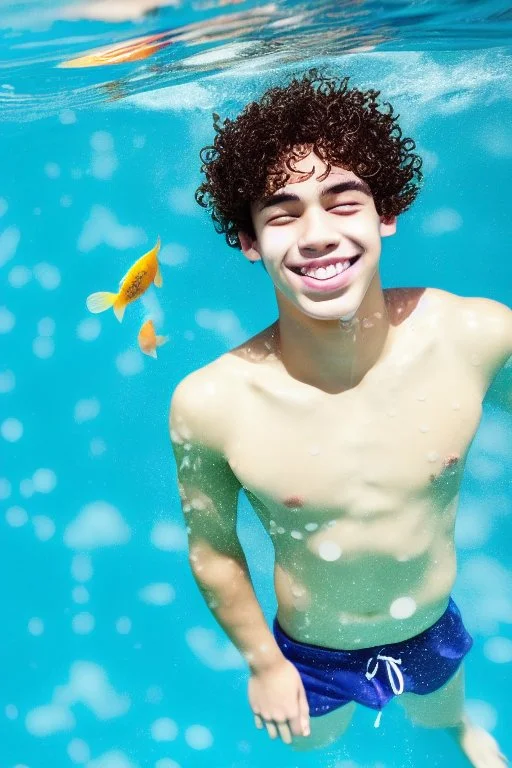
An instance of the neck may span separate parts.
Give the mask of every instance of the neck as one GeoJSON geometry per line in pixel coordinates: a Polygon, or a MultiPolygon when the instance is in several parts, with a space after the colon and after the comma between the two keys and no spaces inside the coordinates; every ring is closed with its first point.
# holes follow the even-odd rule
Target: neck
{"type": "Polygon", "coordinates": [[[384,355],[390,343],[390,322],[386,300],[377,274],[354,317],[350,320],[321,320],[309,317],[293,306],[284,303],[278,295],[279,318],[275,325],[280,360],[292,377],[331,394],[339,393],[356,386],[384,355]]]}

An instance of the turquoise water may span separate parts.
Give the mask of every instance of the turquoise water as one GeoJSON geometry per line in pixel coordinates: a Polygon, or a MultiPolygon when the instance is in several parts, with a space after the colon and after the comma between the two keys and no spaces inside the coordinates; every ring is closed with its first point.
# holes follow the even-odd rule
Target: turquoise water
{"type": "MultiPolygon", "coordinates": [[[[511,18],[501,3],[460,4],[390,4],[385,17],[376,3],[344,4],[350,35],[341,35],[340,6],[278,3],[250,28],[243,15],[234,21],[235,39],[205,40],[191,50],[169,47],[148,60],[89,70],[58,69],[55,64],[96,46],[231,13],[254,13],[255,2],[209,10],[184,3],[135,20],[62,19],[67,5],[31,2],[4,7],[2,21],[0,232],[0,578],[4,627],[0,641],[0,768],[203,768],[258,768],[269,761],[281,768],[350,768],[466,765],[445,734],[413,728],[395,702],[385,709],[379,730],[373,729],[374,712],[360,709],[341,744],[320,753],[298,755],[255,729],[248,703],[246,665],[210,614],[191,576],[167,425],[169,398],[179,380],[271,323],[276,317],[275,295],[263,270],[253,268],[218,236],[192,194],[200,182],[198,151],[212,140],[212,110],[231,117],[270,85],[321,61],[359,87],[375,87],[397,108],[404,134],[413,136],[424,159],[425,185],[415,205],[399,219],[397,236],[383,240],[383,285],[432,285],[466,296],[485,296],[511,305],[512,275],[509,190],[512,167],[512,76],[507,38],[511,18]],[[161,235],[163,285],[129,307],[121,326],[111,312],[92,317],[85,308],[85,297],[95,290],[113,290],[130,265],[161,235]],[[136,340],[141,321],[150,315],[170,341],[154,360],[139,353],[136,340]],[[347,52],[373,44],[374,51],[347,52]],[[287,38],[276,45],[276,29],[287,38]]],[[[469,454],[456,532],[460,569],[453,595],[475,642],[466,665],[468,709],[511,756],[509,686],[512,655],[512,415],[493,403],[494,386],[485,402],[482,422],[469,454]]],[[[239,529],[257,594],[270,624],[276,609],[272,583],[273,549],[245,498],[241,497],[239,529]]]]}

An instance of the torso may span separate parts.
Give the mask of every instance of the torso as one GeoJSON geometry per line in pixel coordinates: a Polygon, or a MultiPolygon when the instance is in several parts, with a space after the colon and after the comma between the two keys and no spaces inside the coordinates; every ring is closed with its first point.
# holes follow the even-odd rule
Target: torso
{"type": "Polygon", "coordinates": [[[269,328],[215,363],[232,382],[229,417],[230,429],[224,453],[275,547],[274,579],[279,621],[284,630],[296,640],[333,648],[352,649],[396,642],[415,636],[433,624],[445,611],[456,576],[454,529],[460,484],[467,454],[480,420],[485,387],[477,371],[455,354],[439,319],[439,304],[448,294],[426,291],[408,317],[396,329],[396,338],[389,356],[371,370],[357,386],[339,394],[328,394],[291,378],[273,353],[269,328]]]}

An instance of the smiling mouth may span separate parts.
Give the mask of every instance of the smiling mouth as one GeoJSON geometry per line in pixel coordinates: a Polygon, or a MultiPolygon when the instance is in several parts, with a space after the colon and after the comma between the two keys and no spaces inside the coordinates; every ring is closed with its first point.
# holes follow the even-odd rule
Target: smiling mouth
{"type": "MultiPolygon", "coordinates": [[[[341,274],[356,263],[362,254],[358,254],[347,261],[345,259],[339,262],[344,264],[348,262],[348,266],[343,269],[339,274],[341,274]]],[[[307,274],[302,271],[305,267],[287,267],[291,271],[300,276],[307,276],[313,279],[320,279],[318,280],[326,279],[330,278],[316,278],[312,276],[305,275],[307,274]]],[[[310,269],[317,269],[314,267],[310,267],[310,269]]]]}

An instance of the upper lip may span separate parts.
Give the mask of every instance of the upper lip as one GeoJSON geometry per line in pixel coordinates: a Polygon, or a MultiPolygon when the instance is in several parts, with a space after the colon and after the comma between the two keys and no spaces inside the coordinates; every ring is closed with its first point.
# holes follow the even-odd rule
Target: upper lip
{"type": "Polygon", "coordinates": [[[360,255],[360,253],[356,253],[348,256],[334,256],[322,258],[318,258],[299,264],[289,264],[288,267],[292,269],[307,269],[324,267],[352,259],[360,255]]]}

